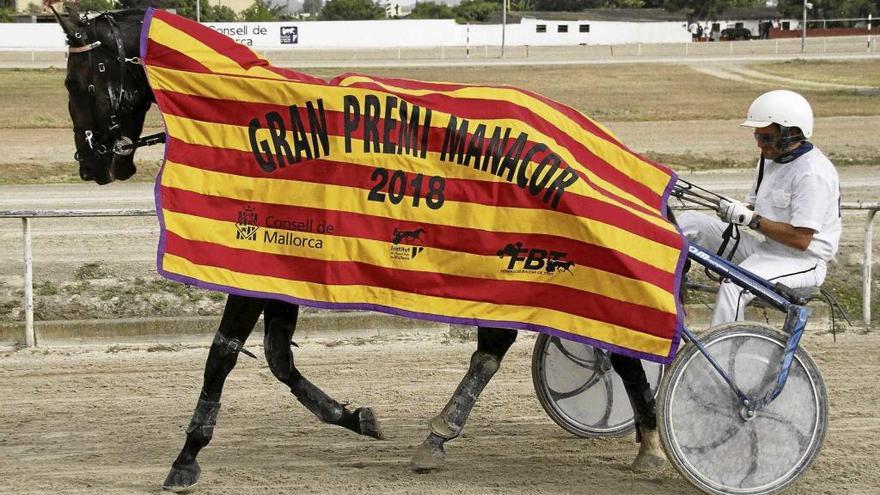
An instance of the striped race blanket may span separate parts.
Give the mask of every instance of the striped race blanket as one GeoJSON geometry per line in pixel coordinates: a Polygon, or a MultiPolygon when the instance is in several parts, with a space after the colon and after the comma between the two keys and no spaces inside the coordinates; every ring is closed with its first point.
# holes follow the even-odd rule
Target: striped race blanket
{"type": "Polygon", "coordinates": [[[675,352],[683,316],[677,298],[685,241],[663,213],[674,173],[632,152],[606,128],[571,108],[531,92],[504,86],[482,86],[344,74],[328,81],[268,64],[254,52],[209,28],[161,10],[148,10],[141,37],[141,55],[167,131],[165,161],[155,189],[162,230],[157,261],[160,273],[173,280],[235,294],[271,298],[323,308],[368,309],[428,320],[541,331],[655,361],[668,362],[675,352]]]}

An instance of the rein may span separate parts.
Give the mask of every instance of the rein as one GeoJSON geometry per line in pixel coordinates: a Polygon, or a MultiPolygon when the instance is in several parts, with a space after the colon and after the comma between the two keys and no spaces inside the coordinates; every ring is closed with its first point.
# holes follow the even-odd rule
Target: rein
{"type": "Polygon", "coordinates": [[[116,142],[113,149],[115,154],[126,155],[131,153],[137,148],[145,146],[150,146],[166,142],[166,133],[163,132],[158,133],[142,137],[134,142],[124,136],[116,142]]]}
{"type": "MultiPolygon", "coordinates": [[[[724,197],[714,192],[708,190],[682,179],[678,178],[670,194],[680,200],[685,201],[714,210],[718,208],[720,202],[724,197]]],[[[732,223],[727,227],[722,234],[722,241],[716,254],[731,261],[740,243],[740,232],[738,226],[732,223]],[[733,241],[733,245],[727,255],[724,254],[731,239],[733,241]]],[[[706,268],[705,273],[713,281],[720,282],[722,278],[717,275],[706,268]]]]}

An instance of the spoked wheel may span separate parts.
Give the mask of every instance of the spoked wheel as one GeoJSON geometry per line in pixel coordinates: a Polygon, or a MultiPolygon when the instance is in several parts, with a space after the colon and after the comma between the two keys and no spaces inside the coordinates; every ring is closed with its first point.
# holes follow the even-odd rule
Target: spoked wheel
{"type": "MultiPolygon", "coordinates": [[[[542,334],[537,338],[532,357],[532,375],[534,387],[540,403],[553,421],[572,434],[582,437],[622,436],[634,429],[633,412],[620,377],[612,369],[609,352],[584,344],[542,334]]],[[[662,365],[645,361],[644,366],[649,383],[656,392],[662,373],[662,365]]]]}
{"type": "MultiPolygon", "coordinates": [[[[748,418],[735,394],[695,346],[691,344],[681,350],[663,378],[658,403],[658,421],[661,440],[670,460],[680,473],[701,490],[713,494],[766,494],[777,493],[796,481],[818,456],[827,427],[827,399],[823,379],[813,360],[801,347],[796,351],[785,387],[774,401],[748,418]]],[[[769,327],[749,322],[740,322],[722,326],[700,339],[710,354],[746,396],[760,398],[774,388],[787,339],[785,335],[769,327]]]]}

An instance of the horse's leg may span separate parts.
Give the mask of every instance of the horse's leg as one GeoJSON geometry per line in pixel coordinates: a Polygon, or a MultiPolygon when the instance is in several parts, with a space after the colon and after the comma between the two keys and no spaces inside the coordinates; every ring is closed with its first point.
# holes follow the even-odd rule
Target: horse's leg
{"type": "Polygon", "coordinates": [[[444,445],[446,441],[456,438],[460,433],[478,397],[486,385],[497,371],[506,353],[515,340],[517,335],[515,330],[485,327],[478,327],[478,349],[472,355],[469,368],[450,400],[441,412],[430,421],[430,433],[416,451],[411,461],[411,468],[417,472],[426,472],[440,467],[444,460],[445,454],[444,445]]]}
{"type": "Polygon", "coordinates": [[[200,468],[196,460],[199,451],[210,443],[220,406],[220,399],[225,380],[237,362],[238,355],[251,332],[266,304],[266,300],[230,295],[227,300],[221,322],[211,346],[205,366],[203,387],[190,423],[187,429],[187,436],[184,446],[174,463],[163,485],[163,489],[177,492],[185,490],[195,485],[199,478],[200,468]]]}
{"type": "Polygon", "coordinates": [[[371,409],[363,407],[350,411],[303,377],[294,365],[291,343],[296,326],[298,307],[270,300],[265,308],[264,321],[265,327],[264,348],[267,361],[272,372],[277,379],[288,386],[298,401],[324,422],[345,427],[357,433],[379,439],[383,438],[381,429],[371,409]]]}
{"type": "Polygon", "coordinates": [[[663,467],[666,463],[666,458],[662,448],[657,430],[656,413],[656,406],[654,396],[646,377],[641,361],[635,358],[611,353],[611,360],[612,366],[622,379],[625,389],[634,412],[634,418],[636,426],[636,440],[639,444],[639,451],[632,465],[634,469],[641,471],[655,470],[663,467]]]}

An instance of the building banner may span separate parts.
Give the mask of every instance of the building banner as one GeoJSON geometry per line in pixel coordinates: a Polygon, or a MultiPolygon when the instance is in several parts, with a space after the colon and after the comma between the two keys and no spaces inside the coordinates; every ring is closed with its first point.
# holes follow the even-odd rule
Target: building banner
{"type": "Polygon", "coordinates": [[[366,309],[428,320],[541,331],[654,361],[669,362],[678,344],[682,315],[677,296],[685,241],[665,216],[665,203],[675,174],[633,153],[602,126],[564,105],[521,89],[419,81],[345,74],[328,81],[270,65],[246,47],[209,28],[161,10],[150,9],[144,24],[141,50],[148,78],[167,127],[165,161],[157,181],[156,198],[161,227],[157,268],[167,278],[234,294],[278,299],[321,308],[366,309]]]}

